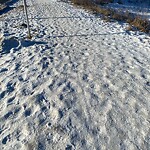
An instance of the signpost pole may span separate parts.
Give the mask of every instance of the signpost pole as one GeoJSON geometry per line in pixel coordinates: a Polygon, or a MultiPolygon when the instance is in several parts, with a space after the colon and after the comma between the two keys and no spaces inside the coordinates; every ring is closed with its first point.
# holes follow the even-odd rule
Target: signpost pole
{"type": "Polygon", "coordinates": [[[27,7],[26,0],[22,0],[24,1],[24,9],[26,17],[27,22],[28,34],[28,38],[31,38],[30,28],[29,25],[29,21],[27,11],[27,7]]]}

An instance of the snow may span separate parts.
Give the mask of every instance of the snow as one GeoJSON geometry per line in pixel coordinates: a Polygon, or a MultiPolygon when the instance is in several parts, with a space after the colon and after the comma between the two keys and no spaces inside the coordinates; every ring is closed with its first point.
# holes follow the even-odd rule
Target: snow
{"type": "Polygon", "coordinates": [[[150,37],[144,33],[138,32],[126,31],[127,24],[115,22],[106,22],[84,10],[75,7],[67,3],[61,2],[54,0],[27,0],[28,6],[31,30],[33,38],[30,40],[26,38],[27,29],[22,26],[25,21],[25,17],[21,8],[22,1],[20,0],[12,6],[16,7],[7,13],[0,16],[0,38],[1,42],[0,55],[0,149],[9,150],[30,150],[34,149],[41,150],[83,150],[118,150],[122,149],[135,150],[148,150],[150,146],[149,144],[150,126],[149,118],[150,100],[150,37]]]}
{"type": "Polygon", "coordinates": [[[142,17],[147,19],[150,20],[150,2],[149,0],[145,1],[131,0],[121,0],[122,2],[122,4],[118,4],[117,2],[119,1],[114,1],[114,3],[110,3],[105,7],[111,8],[117,10],[122,13],[129,13],[127,12],[134,14],[138,16],[142,16],[142,17]]]}

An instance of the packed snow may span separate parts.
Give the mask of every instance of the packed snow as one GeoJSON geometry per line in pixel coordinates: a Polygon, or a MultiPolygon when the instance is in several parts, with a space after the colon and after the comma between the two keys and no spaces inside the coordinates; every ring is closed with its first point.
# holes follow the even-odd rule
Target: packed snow
{"type": "Polygon", "coordinates": [[[150,146],[150,46],[150,36],[138,31],[134,32],[125,30],[129,26],[125,23],[111,22],[106,22],[99,16],[95,16],[90,12],[61,1],[51,0],[27,0],[32,39],[27,38],[27,31],[25,17],[22,7],[22,0],[18,0],[12,6],[11,10],[0,15],[0,150],[100,150],[149,150],[150,146]]]}

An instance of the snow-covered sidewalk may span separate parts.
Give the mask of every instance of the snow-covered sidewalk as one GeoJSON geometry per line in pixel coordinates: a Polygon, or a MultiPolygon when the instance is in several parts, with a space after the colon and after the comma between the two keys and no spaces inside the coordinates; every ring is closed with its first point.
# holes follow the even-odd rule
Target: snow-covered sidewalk
{"type": "Polygon", "coordinates": [[[126,25],[115,22],[105,22],[99,18],[81,9],[78,9],[71,5],[63,2],[59,2],[55,0],[27,0],[29,13],[30,23],[33,37],[32,40],[25,40],[26,29],[21,26],[25,17],[21,8],[22,1],[21,0],[15,4],[15,8],[7,14],[3,14],[0,18],[1,36],[2,46],[0,52],[0,149],[11,150],[16,150],[20,149],[25,150],[87,150],[147,150],[150,146],[149,135],[150,137],[150,117],[149,119],[150,102],[150,37],[144,33],[136,32],[126,32],[126,25]]]}

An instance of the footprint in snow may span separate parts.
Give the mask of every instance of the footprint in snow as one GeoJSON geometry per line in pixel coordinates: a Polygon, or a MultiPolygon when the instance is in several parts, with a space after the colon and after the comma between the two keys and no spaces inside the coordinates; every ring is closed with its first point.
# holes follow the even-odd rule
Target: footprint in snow
{"type": "Polygon", "coordinates": [[[2,144],[6,144],[10,139],[10,135],[7,135],[4,139],[3,137],[2,144]]]}
{"type": "Polygon", "coordinates": [[[8,69],[6,68],[2,68],[1,70],[0,68],[0,73],[3,73],[8,71],[8,69]]]}

